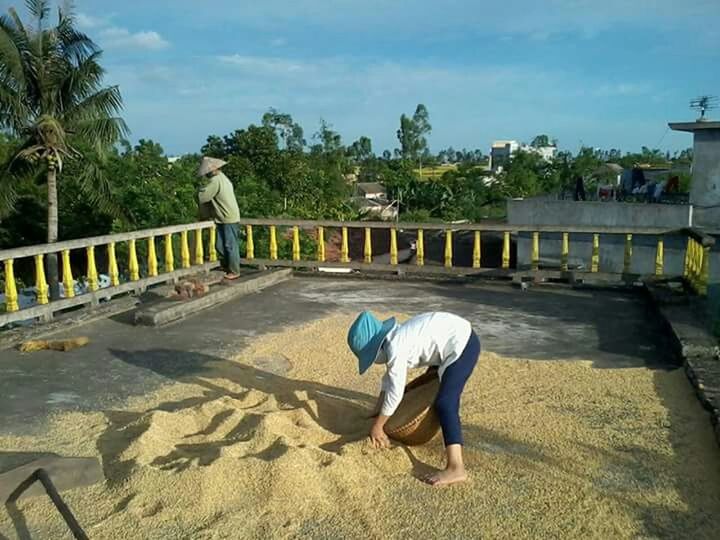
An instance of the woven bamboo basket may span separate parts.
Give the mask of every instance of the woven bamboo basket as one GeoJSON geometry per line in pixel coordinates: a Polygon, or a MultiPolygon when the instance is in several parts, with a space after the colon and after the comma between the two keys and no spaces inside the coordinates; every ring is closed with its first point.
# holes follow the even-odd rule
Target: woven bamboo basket
{"type": "Polygon", "coordinates": [[[406,387],[403,399],[397,410],[385,425],[385,432],[390,438],[409,446],[415,446],[427,443],[437,434],[440,428],[439,422],[433,405],[439,388],[439,379],[435,371],[426,373],[410,382],[406,387]]]}

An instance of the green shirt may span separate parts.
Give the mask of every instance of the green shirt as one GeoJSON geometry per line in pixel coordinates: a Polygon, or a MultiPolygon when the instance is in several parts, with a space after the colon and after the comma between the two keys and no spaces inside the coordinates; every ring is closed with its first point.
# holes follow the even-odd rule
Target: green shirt
{"type": "Polygon", "coordinates": [[[200,206],[200,212],[203,217],[208,217],[214,219],[216,223],[222,223],[227,224],[234,223],[238,223],[240,219],[240,214],[232,183],[222,172],[219,172],[211,177],[207,184],[199,190],[198,199],[200,206]]]}

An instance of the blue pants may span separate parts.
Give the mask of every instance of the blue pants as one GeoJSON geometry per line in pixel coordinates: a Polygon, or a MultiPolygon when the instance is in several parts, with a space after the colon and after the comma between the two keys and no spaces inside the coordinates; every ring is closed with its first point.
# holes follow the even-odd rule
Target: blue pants
{"type": "Polygon", "coordinates": [[[447,368],[443,374],[435,404],[435,408],[441,425],[445,446],[456,444],[463,444],[462,433],[459,412],[461,395],[465,385],[473,370],[478,360],[481,348],[480,340],[473,330],[464,350],[458,359],[447,368]]]}
{"type": "Polygon", "coordinates": [[[216,228],[217,232],[216,237],[216,249],[223,269],[227,272],[238,274],[240,271],[239,234],[239,228],[238,224],[217,224],[216,228]]]}

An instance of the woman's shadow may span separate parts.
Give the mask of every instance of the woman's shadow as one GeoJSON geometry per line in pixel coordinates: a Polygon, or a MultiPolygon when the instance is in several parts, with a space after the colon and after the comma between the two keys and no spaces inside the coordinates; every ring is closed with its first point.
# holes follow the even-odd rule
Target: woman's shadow
{"type": "MultiPolygon", "coordinates": [[[[124,451],[150,427],[147,413],[154,411],[174,412],[208,403],[225,396],[241,400],[254,390],[275,398],[282,410],[303,409],[318,426],[336,436],[336,440],[320,445],[320,449],[338,454],[346,444],[366,439],[370,424],[369,413],[374,397],[364,393],[330,386],[312,381],[292,379],[248,365],[201,353],[168,349],[155,349],[136,351],[110,349],[111,353],[118,359],[137,368],[150,371],[167,379],[203,387],[203,395],[176,401],[166,402],[142,413],[123,411],[106,411],[109,426],[97,442],[108,481],[121,481],[129,475],[135,464],[133,460],[123,461],[121,457],[124,451]],[[243,388],[240,392],[231,391],[210,380],[225,379],[243,388]]],[[[181,471],[196,463],[201,466],[209,465],[220,457],[222,448],[250,438],[262,419],[262,413],[248,412],[223,439],[191,443],[179,443],[167,456],[160,456],[152,463],[162,468],[181,471]]],[[[198,435],[208,435],[228,418],[232,416],[232,410],[220,411],[198,435]]],[[[276,459],[285,452],[276,444],[253,456],[268,460],[276,459]]]]}

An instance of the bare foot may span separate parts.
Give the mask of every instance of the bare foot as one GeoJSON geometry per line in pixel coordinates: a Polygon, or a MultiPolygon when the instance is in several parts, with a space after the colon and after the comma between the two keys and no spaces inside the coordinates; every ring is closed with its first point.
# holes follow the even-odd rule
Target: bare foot
{"type": "Polygon", "coordinates": [[[239,278],[240,276],[239,274],[231,273],[227,273],[224,275],[224,279],[229,280],[235,280],[239,278]]]}
{"type": "Polygon", "coordinates": [[[464,467],[459,467],[455,468],[449,468],[434,474],[429,475],[423,480],[427,483],[435,487],[438,487],[462,482],[467,480],[467,474],[464,467]]]}

